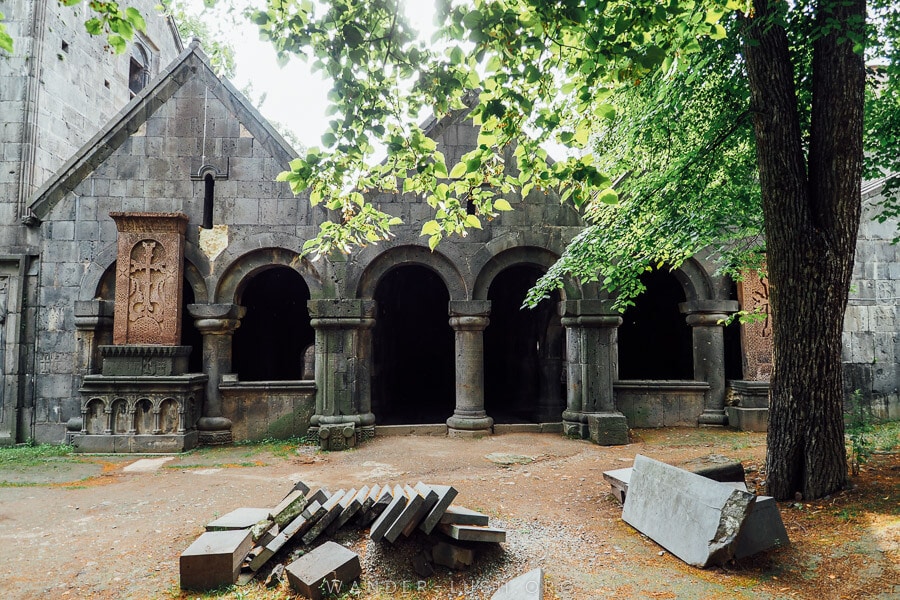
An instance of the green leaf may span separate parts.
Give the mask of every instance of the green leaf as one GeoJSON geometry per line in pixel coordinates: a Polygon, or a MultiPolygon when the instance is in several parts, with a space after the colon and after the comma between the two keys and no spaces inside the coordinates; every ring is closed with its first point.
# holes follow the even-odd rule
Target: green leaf
{"type": "Polygon", "coordinates": [[[483,229],[480,221],[476,215],[470,214],[466,216],[465,222],[465,226],[478,229],[483,229]]]}
{"type": "Polygon", "coordinates": [[[603,190],[598,194],[596,199],[603,204],[612,205],[618,204],[618,194],[612,188],[608,188],[603,190]]]}
{"type": "Polygon", "coordinates": [[[464,176],[467,172],[467,164],[460,162],[455,165],[449,174],[449,179],[458,179],[464,176]]]}
{"type": "Polygon", "coordinates": [[[97,18],[92,18],[84,22],[85,30],[91,35],[98,35],[102,33],[103,25],[102,21],[97,18]]]}
{"type": "Polygon", "coordinates": [[[429,238],[428,246],[429,245],[429,250],[434,251],[441,239],[441,235],[434,235],[429,238]]]}
{"type": "Polygon", "coordinates": [[[427,235],[432,236],[437,235],[441,233],[441,227],[439,223],[435,220],[431,220],[424,223],[421,231],[420,235],[424,236],[427,235]]]}
{"type": "Polygon", "coordinates": [[[482,163],[480,154],[466,160],[465,167],[467,173],[472,173],[478,171],[482,163]]]}
{"type": "Polygon", "coordinates": [[[146,22],[140,11],[132,7],[128,7],[125,11],[126,18],[137,31],[145,32],[146,28],[146,22]]]}
{"type": "Polygon", "coordinates": [[[109,44],[112,48],[116,54],[120,54],[124,53],[127,47],[127,43],[125,39],[120,35],[116,34],[110,34],[107,39],[109,44]]]}
{"type": "Polygon", "coordinates": [[[500,198],[493,201],[493,209],[500,211],[512,211],[513,208],[508,201],[502,198],[500,198]]]}

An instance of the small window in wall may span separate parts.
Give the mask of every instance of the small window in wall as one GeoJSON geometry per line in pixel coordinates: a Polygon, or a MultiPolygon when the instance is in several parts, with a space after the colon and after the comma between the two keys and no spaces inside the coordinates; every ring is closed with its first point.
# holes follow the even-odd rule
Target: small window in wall
{"type": "Polygon", "coordinates": [[[129,87],[132,97],[140,92],[149,83],[150,73],[150,54],[146,47],[138,42],[133,45],[132,55],[130,59],[129,80],[129,87]]]}
{"type": "Polygon", "coordinates": [[[201,227],[205,229],[211,229],[213,226],[214,190],[215,183],[213,175],[209,173],[204,176],[205,188],[203,210],[203,217],[201,227]]]}

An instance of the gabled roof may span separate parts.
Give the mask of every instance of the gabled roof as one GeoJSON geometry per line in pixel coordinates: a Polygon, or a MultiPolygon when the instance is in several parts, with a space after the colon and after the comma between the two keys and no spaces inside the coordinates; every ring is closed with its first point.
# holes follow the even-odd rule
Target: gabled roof
{"type": "Polygon", "coordinates": [[[199,41],[195,39],[167,68],[127,104],[115,117],[72,156],[34,195],[29,207],[33,216],[40,220],[45,219],[54,206],[110,156],[188,81],[196,77],[202,77],[210,92],[234,113],[242,124],[273,157],[282,162],[287,170],[289,161],[297,157],[296,152],[271,125],[230,82],[215,75],[205,54],[200,48],[199,41]]]}

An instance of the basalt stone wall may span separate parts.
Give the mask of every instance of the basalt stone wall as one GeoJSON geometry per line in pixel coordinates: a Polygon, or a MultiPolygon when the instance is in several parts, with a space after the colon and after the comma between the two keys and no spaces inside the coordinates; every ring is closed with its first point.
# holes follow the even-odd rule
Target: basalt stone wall
{"type": "Polygon", "coordinates": [[[900,419],[900,326],[900,246],[891,244],[891,240],[899,234],[897,218],[881,223],[874,218],[878,213],[877,202],[880,198],[880,185],[873,185],[863,189],[863,213],[859,231],[852,286],[844,323],[842,358],[844,365],[844,387],[849,409],[857,393],[865,407],[870,407],[874,415],[881,418],[900,419]]]}

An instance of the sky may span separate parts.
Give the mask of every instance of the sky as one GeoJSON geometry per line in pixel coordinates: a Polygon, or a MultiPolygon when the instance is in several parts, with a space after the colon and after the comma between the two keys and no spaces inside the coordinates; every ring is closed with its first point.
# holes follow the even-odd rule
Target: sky
{"type": "MultiPolygon", "coordinates": [[[[257,26],[244,19],[219,17],[207,11],[225,39],[229,40],[235,49],[236,61],[236,73],[231,82],[240,90],[251,89],[250,98],[268,120],[278,122],[295,133],[297,137],[306,147],[321,146],[320,139],[326,128],[327,95],[330,85],[321,77],[311,73],[305,61],[292,57],[286,66],[278,67],[276,53],[269,42],[260,41],[257,26]]],[[[400,0],[405,4],[410,21],[420,30],[430,30],[434,4],[428,0],[400,0]]],[[[202,13],[203,1],[191,0],[189,5],[191,12],[202,13]]],[[[237,5],[247,0],[235,0],[237,5]]]]}

